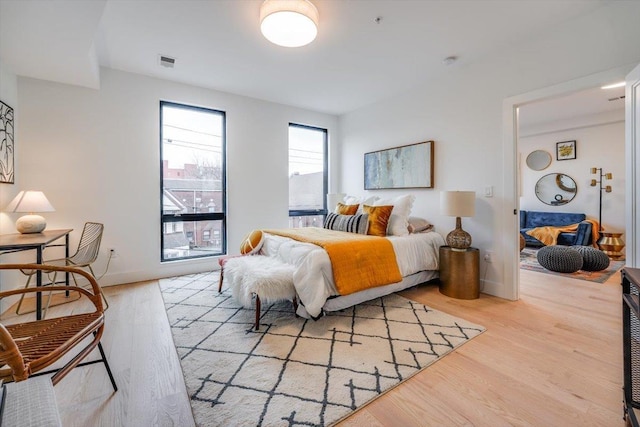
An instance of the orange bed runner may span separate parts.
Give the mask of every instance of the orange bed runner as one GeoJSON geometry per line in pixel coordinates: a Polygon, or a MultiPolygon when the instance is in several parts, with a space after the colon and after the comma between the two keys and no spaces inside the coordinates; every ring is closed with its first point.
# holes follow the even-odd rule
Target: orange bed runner
{"type": "Polygon", "coordinates": [[[314,244],[320,246],[326,250],[331,261],[335,285],[339,295],[346,295],[370,288],[398,282],[402,279],[391,242],[387,238],[336,231],[315,227],[306,227],[295,229],[263,230],[270,234],[286,237],[299,241],[314,244]]]}

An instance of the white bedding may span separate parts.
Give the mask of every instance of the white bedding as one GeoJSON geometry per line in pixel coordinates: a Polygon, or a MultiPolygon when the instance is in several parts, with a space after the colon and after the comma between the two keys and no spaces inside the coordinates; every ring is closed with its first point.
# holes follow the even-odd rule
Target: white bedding
{"type": "MultiPolygon", "coordinates": [[[[334,285],[331,265],[327,252],[322,248],[316,245],[266,233],[264,245],[261,250],[262,254],[275,257],[284,262],[294,265],[294,285],[300,301],[303,307],[298,314],[305,316],[318,317],[329,298],[338,295],[334,285]]],[[[415,273],[426,271],[435,271],[439,270],[438,257],[439,247],[445,244],[443,237],[435,231],[411,234],[407,236],[387,236],[393,246],[401,275],[406,278],[411,275],[413,279],[402,283],[410,283],[415,280],[415,273]]],[[[436,275],[426,275],[427,280],[431,278],[436,275]]]]}

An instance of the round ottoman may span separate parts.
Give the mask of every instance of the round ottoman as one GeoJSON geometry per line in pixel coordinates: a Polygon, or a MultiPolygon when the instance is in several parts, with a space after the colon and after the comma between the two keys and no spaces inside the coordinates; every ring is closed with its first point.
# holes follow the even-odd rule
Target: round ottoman
{"type": "Polygon", "coordinates": [[[579,252],[582,256],[583,260],[582,270],[589,271],[600,271],[605,269],[609,266],[610,260],[608,256],[602,251],[594,247],[588,246],[573,246],[573,248],[579,252]]]}
{"type": "Polygon", "coordinates": [[[549,270],[562,273],[572,273],[581,269],[583,265],[583,257],[577,250],[572,247],[562,246],[545,246],[538,251],[537,255],[537,259],[540,265],[549,270]]]}

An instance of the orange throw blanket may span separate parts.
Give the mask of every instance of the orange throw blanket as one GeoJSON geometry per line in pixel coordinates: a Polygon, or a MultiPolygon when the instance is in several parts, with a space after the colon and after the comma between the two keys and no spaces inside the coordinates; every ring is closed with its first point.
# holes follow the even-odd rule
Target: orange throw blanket
{"type": "MultiPolygon", "coordinates": [[[[579,224],[573,224],[565,226],[546,226],[534,228],[525,232],[529,235],[540,241],[547,246],[557,244],[557,239],[560,233],[565,232],[573,232],[577,231],[579,224]]],[[[592,224],[592,242],[593,246],[597,247],[597,242],[599,235],[599,226],[598,221],[589,219],[584,220],[592,224]]]]}
{"type": "Polygon", "coordinates": [[[386,238],[324,229],[315,227],[305,227],[296,229],[262,230],[267,233],[290,238],[298,241],[315,244],[325,249],[329,256],[331,262],[336,289],[340,295],[346,295],[369,288],[400,282],[402,278],[391,242],[386,238]]]}

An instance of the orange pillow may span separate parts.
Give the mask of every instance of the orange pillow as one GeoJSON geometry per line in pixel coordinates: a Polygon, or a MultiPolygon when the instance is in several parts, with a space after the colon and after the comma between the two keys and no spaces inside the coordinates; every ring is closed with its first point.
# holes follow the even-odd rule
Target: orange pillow
{"type": "Polygon", "coordinates": [[[387,225],[393,209],[393,205],[373,206],[363,205],[363,212],[369,215],[369,225],[367,234],[376,236],[385,237],[387,234],[387,225]]]}
{"type": "Polygon", "coordinates": [[[352,205],[348,205],[338,202],[336,208],[335,213],[342,215],[355,215],[358,209],[359,205],[359,204],[352,205]]]}
{"type": "Polygon", "coordinates": [[[250,255],[258,252],[261,248],[264,242],[264,233],[260,230],[251,231],[247,236],[246,235],[243,239],[240,246],[240,253],[244,255],[250,255]]]}

